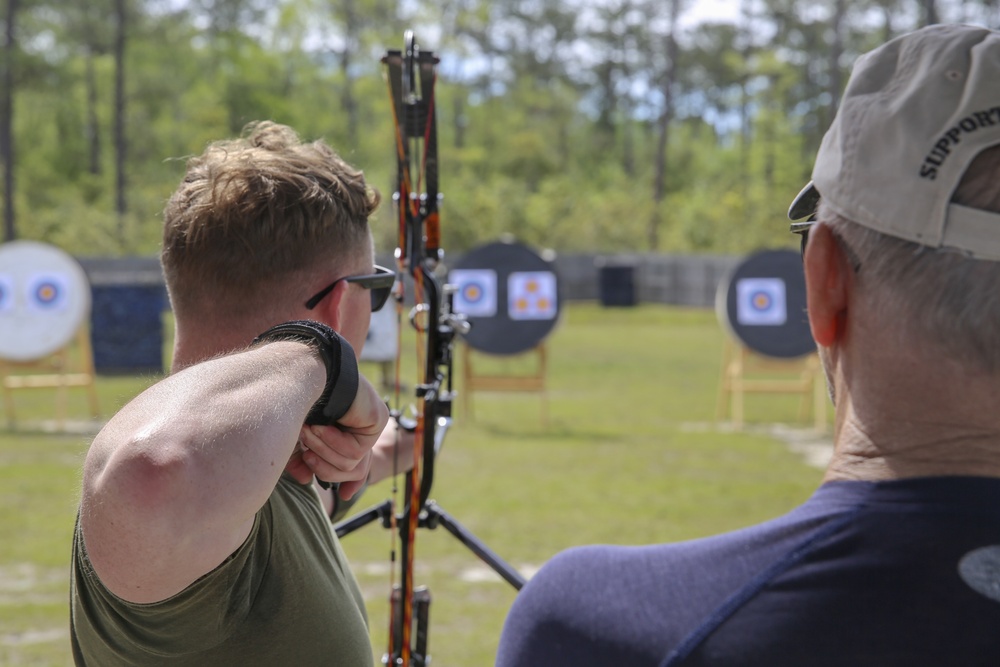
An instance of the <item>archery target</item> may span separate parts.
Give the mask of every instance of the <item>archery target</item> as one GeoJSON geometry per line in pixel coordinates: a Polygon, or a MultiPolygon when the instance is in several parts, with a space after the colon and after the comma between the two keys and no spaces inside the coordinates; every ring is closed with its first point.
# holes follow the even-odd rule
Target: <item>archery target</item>
{"type": "Polygon", "coordinates": [[[55,247],[31,241],[16,241],[0,245],[0,358],[16,361],[30,361],[44,357],[57,351],[68,343],[76,333],[90,311],[90,287],[85,272],[72,257],[55,247]]]}
{"type": "Polygon", "coordinates": [[[70,280],[69,276],[64,273],[45,272],[29,277],[26,284],[26,302],[29,309],[39,312],[48,312],[63,311],[69,306],[70,280]]]}
{"type": "Polygon", "coordinates": [[[529,247],[517,242],[502,241],[490,243],[473,249],[459,259],[449,272],[448,282],[455,290],[453,304],[454,311],[465,315],[472,328],[462,336],[469,346],[481,352],[496,355],[510,355],[522,353],[537,347],[556,326],[560,312],[559,281],[554,262],[541,256],[529,247]]]}
{"type": "Polygon", "coordinates": [[[453,308],[454,312],[474,317],[492,317],[496,315],[497,309],[497,272],[489,269],[457,269],[450,272],[449,281],[456,289],[454,297],[453,308]]]}
{"type": "Polygon", "coordinates": [[[737,320],[740,324],[750,326],[775,326],[785,324],[787,317],[785,282],[779,278],[745,278],[737,281],[737,320]]]}
{"type": "Polygon", "coordinates": [[[805,282],[800,253],[786,250],[765,250],[749,256],[736,266],[719,285],[716,297],[716,309],[719,320],[731,334],[749,349],[764,356],[779,358],[795,358],[814,352],[816,347],[810,331],[806,311],[805,282]]]}
{"type": "Polygon", "coordinates": [[[360,360],[364,361],[383,362],[393,361],[397,358],[399,344],[397,312],[394,306],[394,300],[390,299],[380,310],[372,313],[365,343],[360,353],[360,360]]]}
{"type": "Polygon", "coordinates": [[[511,274],[508,279],[508,309],[512,320],[522,320],[551,319],[556,316],[558,297],[556,291],[556,282],[555,275],[551,272],[516,272],[511,274]]]}

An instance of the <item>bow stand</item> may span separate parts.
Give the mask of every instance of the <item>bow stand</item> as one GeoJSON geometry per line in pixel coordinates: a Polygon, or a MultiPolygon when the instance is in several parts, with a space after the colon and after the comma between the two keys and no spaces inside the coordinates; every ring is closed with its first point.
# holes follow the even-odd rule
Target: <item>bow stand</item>
{"type": "MultiPolygon", "coordinates": [[[[453,348],[456,334],[468,332],[470,326],[463,316],[452,312],[453,290],[442,282],[435,273],[443,257],[440,240],[437,137],[434,95],[438,58],[430,51],[421,50],[410,30],[404,35],[404,51],[389,50],[383,60],[394,116],[397,178],[394,200],[398,217],[397,270],[401,277],[410,276],[415,304],[407,318],[417,333],[421,377],[416,386],[416,420],[411,424],[395,410],[400,425],[414,431],[414,462],[405,479],[406,498],[402,512],[396,515],[393,499],[386,501],[334,526],[339,538],[379,518],[384,526],[398,532],[400,540],[400,583],[392,588],[389,645],[382,663],[399,667],[423,667],[429,663],[427,648],[430,596],[425,587],[413,588],[414,538],[418,528],[443,527],[518,590],[526,583],[523,577],[428,497],[432,486],[435,460],[451,422],[453,348]]],[[[397,312],[402,320],[404,292],[402,279],[397,292],[397,312]]],[[[398,405],[400,365],[397,360],[396,392],[398,405]]]]}

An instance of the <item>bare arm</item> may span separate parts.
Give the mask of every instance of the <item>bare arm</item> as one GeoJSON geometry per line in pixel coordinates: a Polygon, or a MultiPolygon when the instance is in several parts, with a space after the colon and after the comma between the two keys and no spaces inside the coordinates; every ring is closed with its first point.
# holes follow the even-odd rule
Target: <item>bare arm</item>
{"type": "MultiPolygon", "coordinates": [[[[84,466],[81,524],[88,552],[97,573],[112,592],[132,602],[154,602],[175,594],[221,563],[247,538],[256,512],[263,506],[295,451],[306,413],[323,391],[327,372],[314,349],[299,342],[277,342],[192,366],[152,386],[115,415],[95,439],[84,466]]],[[[362,377],[357,399],[341,422],[348,427],[345,433],[328,426],[330,448],[365,460],[388,416],[374,389],[362,377]]],[[[367,462],[343,473],[322,460],[322,476],[333,481],[349,481],[367,472],[367,462]]]]}
{"type": "Polygon", "coordinates": [[[374,484],[396,474],[408,472],[413,466],[413,455],[414,433],[400,427],[394,418],[387,425],[372,451],[372,459],[369,477],[369,483],[374,484]]]}

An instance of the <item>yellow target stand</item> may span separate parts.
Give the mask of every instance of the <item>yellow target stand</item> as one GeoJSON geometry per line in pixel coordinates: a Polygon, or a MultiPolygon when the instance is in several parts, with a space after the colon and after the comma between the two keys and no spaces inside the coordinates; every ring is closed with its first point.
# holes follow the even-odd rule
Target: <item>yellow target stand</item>
{"type": "Polygon", "coordinates": [[[68,418],[69,388],[81,388],[86,392],[91,417],[95,419],[100,417],[99,399],[96,390],[93,357],[88,328],[82,325],[77,332],[75,350],[68,345],[41,359],[25,362],[18,362],[0,359],[0,384],[2,388],[5,413],[9,427],[15,429],[17,421],[13,392],[23,390],[55,389],[55,418],[57,431],[65,430],[68,418]]]}
{"type": "MultiPolygon", "coordinates": [[[[473,351],[468,344],[463,345],[463,417],[469,420],[473,418],[473,392],[478,391],[511,392],[532,392],[540,394],[541,418],[543,425],[548,426],[549,421],[546,388],[547,364],[547,352],[543,342],[534,348],[518,356],[522,358],[529,356],[534,357],[534,367],[532,372],[513,374],[476,374],[473,362],[473,351]]],[[[485,355],[492,357],[496,355],[485,355]]]]}
{"type": "Polygon", "coordinates": [[[87,391],[92,415],[97,418],[99,412],[94,377],[94,362],[87,323],[91,305],[90,286],[86,275],[78,262],[57,247],[33,241],[12,241],[0,245],[0,383],[6,416],[11,429],[16,423],[14,392],[24,390],[55,389],[55,419],[58,431],[66,430],[69,407],[68,389],[82,386],[87,391]]]}
{"type": "Polygon", "coordinates": [[[825,430],[827,420],[827,395],[825,378],[818,355],[814,353],[795,359],[783,360],[766,357],[753,352],[745,346],[727,339],[724,348],[716,415],[716,422],[728,419],[736,429],[740,429],[744,426],[745,398],[747,394],[788,394],[801,396],[798,419],[807,422],[811,411],[813,426],[818,430],[825,430]]]}

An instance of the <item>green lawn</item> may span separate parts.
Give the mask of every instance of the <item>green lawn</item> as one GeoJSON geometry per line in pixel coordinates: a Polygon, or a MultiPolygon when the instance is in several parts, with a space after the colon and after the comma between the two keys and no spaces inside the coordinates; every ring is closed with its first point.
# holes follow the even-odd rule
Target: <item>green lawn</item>
{"type": "MultiPolygon", "coordinates": [[[[433,499],[506,560],[527,574],[562,548],[585,543],[637,544],[693,538],[743,526],[780,514],[809,496],[822,475],[761,427],[739,432],[713,426],[724,338],[713,312],[651,305],[619,310],[572,304],[548,341],[547,424],[538,393],[476,393],[473,420],[464,419],[462,397],[455,408],[456,420],[438,463],[433,499]]],[[[69,665],[66,600],[69,544],[79,486],[79,469],[88,436],[25,432],[34,421],[52,412],[53,396],[40,392],[18,396],[21,431],[0,430],[0,665],[69,665]]],[[[436,667],[491,665],[502,622],[515,594],[510,586],[488,572],[475,556],[443,529],[418,533],[416,583],[429,586],[432,598],[429,644],[436,667]]],[[[375,653],[381,657],[386,643],[390,532],[373,523],[343,540],[367,598],[375,653]]],[[[746,416],[753,423],[793,422],[797,416],[797,399],[771,396],[748,399],[746,416]]],[[[102,409],[108,414],[155,378],[99,378],[102,409]]],[[[516,373],[531,365],[522,360],[496,360],[475,356],[476,372],[516,373]]],[[[390,496],[389,482],[368,490],[360,509],[390,496]]],[[[72,403],[78,417],[86,415],[82,395],[72,403]]],[[[461,392],[461,368],[457,368],[456,387],[461,392]]]]}

